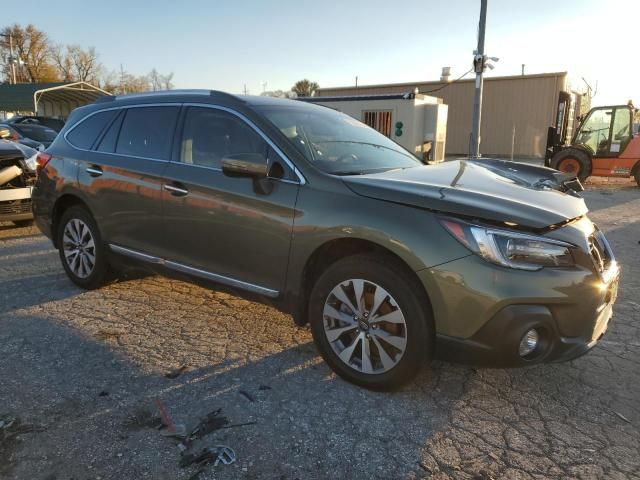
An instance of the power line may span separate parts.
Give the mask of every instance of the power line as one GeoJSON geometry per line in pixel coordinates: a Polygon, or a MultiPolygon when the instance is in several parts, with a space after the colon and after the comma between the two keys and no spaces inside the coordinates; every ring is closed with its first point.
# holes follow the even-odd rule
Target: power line
{"type": "Polygon", "coordinates": [[[435,89],[427,91],[421,92],[419,93],[423,94],[427,94],[439,91],[445,88],[450,85],[459,81],[474,70],[473,66],[472,68],[463,74],[461,76],[450,82],[448,82],[441,86],[435,89]]]}

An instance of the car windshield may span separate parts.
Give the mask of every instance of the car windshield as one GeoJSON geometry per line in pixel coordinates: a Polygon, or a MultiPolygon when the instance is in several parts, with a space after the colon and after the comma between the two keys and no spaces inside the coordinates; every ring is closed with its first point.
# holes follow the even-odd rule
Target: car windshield
{"type": "Polygon", "coordinates": [[[13,128],[17,131],[23,136],[30,139],[41,142],[52,142],[56,138],[57,134],[55,130],[45,127],[38,125],[13,125],[13,128]]]}
{"type": "Polygon", "coordinates": [[[289,141],[304,155],[307,160],[322,171],[337,175],[354,175],[384,171],[394,169],[415,167],[422,164],[417,158],[397,144],[375,130],[347,115],[327,108],[315,106],[259,106],[257,110],[282,131],[289,141]]]}

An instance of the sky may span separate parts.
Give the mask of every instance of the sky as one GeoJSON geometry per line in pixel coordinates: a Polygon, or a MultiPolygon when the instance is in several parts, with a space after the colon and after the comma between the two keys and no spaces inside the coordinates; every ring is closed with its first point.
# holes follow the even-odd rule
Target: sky
{"type": "MultiPolygon", "coordinates": [[[[288,90],[299,79],[308,78],[325,87],[354,85],[356,75],[360,85],[382,83],[438,80],[442,66],[451,66],[454,79],[469,70],[476,45],[480,0],[405,0],[401,2],[373,0],[324,0],[317,2],[281,0],[238,0],[126,1],[59,0],[20,2],[19,8],[3,9],[0,26],[31,23],[47,33],[55,43],[96,47],[103,65],[110,70],[124,69],[139,76],[155,68],[162,73],[173,72],[175,88],[207,88],[239,93],[246,87],[251,95],[267,90],[288,90]]],[[[486,54],[500,58],[490,76],[519,75],[524,62],[526,73],[568,71],[575,88],[585,88],[584,78],[597,92],[591,103],[597,105],[626,103],[630,99],[640,106],[640,36],[637,32],[640,18],[640,0],[488,0],[486,54]]]]}

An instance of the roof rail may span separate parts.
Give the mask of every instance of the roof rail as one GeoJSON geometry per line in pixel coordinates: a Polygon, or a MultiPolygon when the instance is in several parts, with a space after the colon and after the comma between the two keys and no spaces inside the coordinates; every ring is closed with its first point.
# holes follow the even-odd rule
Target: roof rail
{"type": "Polygon", "coordinates": [[[146,92],[138,92],[129,94],[113,96],[104,96],[96,100],[96,103],[109,102],[119,99],[141,98],[148,97],[162,96],[179,95],[183,94],[209,96],[241,103],[246,103],[242,99],[235,95],[220,91],[199,89],[178,89],[176,90],[150,91],[146,92]]]}
{"type": "Polygon", "coordinates": [[[215,90],[211,90],[210,92],[210,96],[215,97],[217,97],[221,99],[225,99],[241,103],[246,103],[244,100],[237,96],[229,93],[215,90]]]}

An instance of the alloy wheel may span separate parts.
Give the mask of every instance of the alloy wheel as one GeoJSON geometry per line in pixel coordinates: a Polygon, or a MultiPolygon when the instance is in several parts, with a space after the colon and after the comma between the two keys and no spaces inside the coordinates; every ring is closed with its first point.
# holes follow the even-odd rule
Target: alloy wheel
{"type": "Polygon", "coordinates": [[[407,344],[407,328],[404,315],[396,301],[389,292],[376,283],[362,279],[349,279],[335,286],[329,294],[324,304],[323,317],[324,332],[331,347],[338,357],[351,368],[366,374],[379,374],[389,371],[399,363],[405,352],[407,344]]]}
{"type": "Polygon", "coordinates": [[[94,269],[96,262],[96,251],[94,239],[90,229],[82,220],[73,217],[66,225],[64,229],[62,246],[66,263],[73,274],[80,278],[86,278],[90,276],[94,269]]]}

